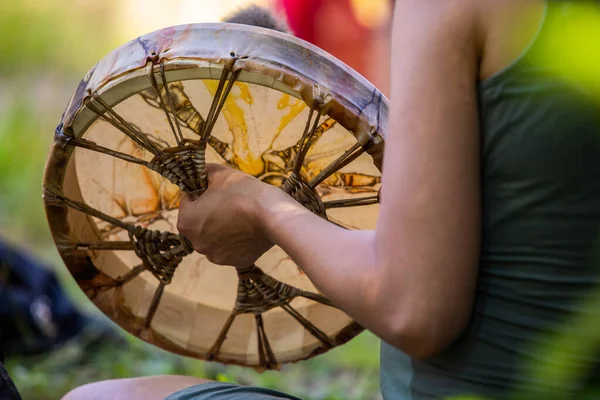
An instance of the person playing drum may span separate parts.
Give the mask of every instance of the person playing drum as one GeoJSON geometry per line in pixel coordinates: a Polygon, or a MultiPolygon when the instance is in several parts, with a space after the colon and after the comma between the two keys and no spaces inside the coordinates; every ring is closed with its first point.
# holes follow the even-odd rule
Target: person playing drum
{"type": "MultiPolygon", "coordinates": [[[[550,381],[535,382],[519,369],[534,356],[532,349],[577,312],[593,312],[581,304],[600,283],[600,264],[593,258],[600,234],[600,115],[597,92],[590,86],[555,74],[561,53],[565,50],[554,34],[556,29],[566,29],[577,20],[576,2],[532,0],[398,0],[393,18],[390,119],[383,166],[383,188],[378,225],[374,231],[346,231],[306,210],[285,193],[250,176],[224,166],[208,166],[209,189],[196,200],[183,196],[177,229],[192,242],[194,249],[216,264],[248,267],[275,244],[287,252],[319,289],[350,316],[381,338],[381,389],[385,399],[416,400],[440,398],[468,393],[503,399],[518,388],[533,384],[574,396],[587,385],[555,389],[550,381]]],[[[172,376],[100,382],[75,389],[65,399],[294,399],[280,392],[172,376]]],[[[593,369],[600,357],[591,352],[566,361],[572,368],[593,369]]],[[[587,376],[589,383],[600,380],[597,371],[587,376]]]]}

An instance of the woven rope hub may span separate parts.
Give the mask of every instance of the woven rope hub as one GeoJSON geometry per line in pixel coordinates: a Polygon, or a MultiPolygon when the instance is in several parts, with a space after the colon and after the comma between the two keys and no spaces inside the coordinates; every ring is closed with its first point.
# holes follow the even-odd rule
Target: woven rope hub
{"type": "Polygon", "coordinates": [[[278,186],[310,211],[345,229],[375,229],[381,178],[380,168],[387,125],[387,100],[370,83],[325,52],[285,34],[241,25],[203,24],[166,28],[131,41],[103,58],[78,85],[57,129],[44,176],[44,200],[52,235],[70,273],[95,305],[124,329],[146,341],[167,350],[192,357],[265,369],[309,358],[343,344],[363,329],[319,292],[299,267],[276,245],[245,270],[214,265],[194,251],[189,241],[176,230],[179,201],[183,192],[198,198],[207,188],[206,164],[215,163],[235,168],[266,183],[278,186]]]}
{"type": "Polygon", "coordinates": [[[194,197],[200,195],[207,187],[206,163],[205,159],[206,143],[194,145],[188,144],[169,149],[165,149],[164,153],[154,157],[149,163],[148,167],[157,172],[184,191],[194,197]]]}
{"type": "Polygon", "coordinates": [[[288,303],[294,298],[302,295],[302,291],[298,289],[276,280],[266,274],[256,266],[252,266],[249,271],[239,272],[240,278],[238,290],[238,296],[234,310],[240,313],[246,313],[261,314],[270,310],[288,303]]]}
{"type": "Polygon", "coordinates": [[[306,208],[322,218],[327,219],[326,210],[322,201],[315,189],[310,188],[308,184],[301,179],[294,171],[287,179],[282,186],[282,190],[287,193],[306,208]]]}
{"type": "Polygon", "coordinates": [[[162,282],[167,284],[170,283],[177,267],[180,264],[184,257],[192,253],[193,249],[190,242],[185,238],[173,233],[148,230],[137,225],[130,233],[130,238],[136,254],[146,265],[149,271],[162,282]]]}

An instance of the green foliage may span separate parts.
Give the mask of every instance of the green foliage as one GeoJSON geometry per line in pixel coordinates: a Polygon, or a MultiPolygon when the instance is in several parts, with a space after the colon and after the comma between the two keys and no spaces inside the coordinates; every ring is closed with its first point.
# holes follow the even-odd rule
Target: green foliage
{"type": "Polygon", "coordinates": [[[552,389],[535,386],[523,388],[516,392],[513,399],[522,399],[541,398],[548,400],[568,398],[569,388],[577,387],[583,377],[587,377],[594,365],[587,365],[581,360],[592,359],[600,354],[600,293],[600,289],[593,292],[590,297],[583,300],[580,309],[586,311],[574,315],[557,331],[550,334],[539,348],[534,349],[538,357],[530,364],[524,366],[524,372],[528,374],[530,382],[552,382],[552,389]]]}
{"type": "Polygon", "coordinates": [[[596,100],[600,102],[600,52],[598,52],[598,44],[600,40],[600,10],[595,1],[579,1],[577,2],[565,2],[565,12],[569,12],[569,20],[549,26],[545,34],[547,39],[540,44],[539,53],[537,60],[543,67],[552,66],[555,73],[568,82],[572,82],[592,91],[596,100]]]}
{"type": "Polygon", "coordinates": [[[20,230],[30,235],[36,235],[47,230],[41,195],[42,172],[48,150],[46,146],[49,141],[40,140],[42,130],[38,121],[31,108],[23,101],[18,101],[5,110],[0,110],[0,221],[4,227],[8,227],[12,230],[20,230]]]}
{"type": "Polygon", "coordinates": [[[49,68],[66,72],[78,72],[88,69],[117,44],[113,42],[114,36],[107,32],[106,18],[111,11],[109,2],[79,2],[78,7],[68,7],[70,3],[57,1],[17,0],[0,1],[0,52],[3,60],[0,66],[0,72],[10,74],[24,70],[40,73],[49,68]]]}

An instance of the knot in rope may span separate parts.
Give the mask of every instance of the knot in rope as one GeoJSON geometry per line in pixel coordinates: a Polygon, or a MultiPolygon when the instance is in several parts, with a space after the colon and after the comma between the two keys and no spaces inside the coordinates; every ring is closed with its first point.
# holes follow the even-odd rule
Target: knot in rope
{"type": "Polygon", "coordinates": [[[139,226],[134,226],[129,232],[129,236],[136,254],[143,261],[147,268],[157,279],[166,284],[170,283],[176,269],[184,257],[193,252],[191,244],[187,239],[171,232],[163,232],[145,229],[139,226]]]}
{"type": "Polygon", "coordinates": [[[287,304],[294,298],[300,295],[300,290],[275,279],[266,274],[256,266],[253,266],[248,269],[238,272],[240,280],[238,287],[238,294],[235,307],[236,313],[246,313],[259,314],[264,313],[273,308],[282,306],[287,304]]]}
{"type": "Polygon", "coordinates": [[[161,154],[157,155],[148,163],[148,167],[161,175],[177,186],[183,191],[195,198],[205,191],[207,187],[206,160],[205,161],[206,147],[206,143],[204,142],[197,145],[184,144],[173,148],[167,149],[161,154]]]}
{"type": "Polygon", "coordinates": [[[326,210],[324,204],[315,190],[310,188],[307,183],[302,180],[298,173],[295,170],[286,180],[281,187],[282,190],[287,193],[303,206],[315,214],[327,220],[326,210]]]}

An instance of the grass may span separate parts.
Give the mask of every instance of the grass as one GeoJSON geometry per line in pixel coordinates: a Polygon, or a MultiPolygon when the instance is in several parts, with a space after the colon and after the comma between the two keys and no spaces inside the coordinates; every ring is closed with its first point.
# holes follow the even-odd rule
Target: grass
{"type": "Polygon", "coordinates": [[[240,367],[230,367],[177,356],[158,349],[128,335],[126,350],[104,344],[91,351],[75,343],[68,344],[59,350],[39,357],[7,359],[7,367],[24,399],[41,400],[56,400],[74,387],[99,380],[165,374],[181,374],[249,385],[256,385],[288,392],[304,399],[325,400],[351,399],[372,400],[379,399],[378,374],[378,339],[368,333],[360,336],[343,347],[311,360],[283,367],[282,371],[259,373],[253,370],[240,367]]]}

